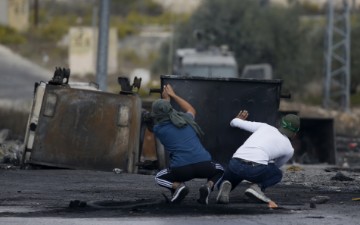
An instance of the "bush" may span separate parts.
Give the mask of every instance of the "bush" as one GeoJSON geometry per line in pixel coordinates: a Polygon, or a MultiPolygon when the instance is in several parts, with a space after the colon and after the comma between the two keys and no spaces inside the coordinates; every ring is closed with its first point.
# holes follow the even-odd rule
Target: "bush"
{"type": "Polygon", "coordinates": [[[353,107],[359,107],[360,105],[360,93],[356,93],[358,94],[355,94],[350,97],[350,100],[351,104],[349,104],[353,107]]]}
{"type": "Polygon", "coordinates": [[[26,39],[20,34],[13,29],[9,27],[4,26],[0,26],[0,43],[5,45],[10,44],[22,44],[26,42],[26,39]]]}
{"type": "Polygon", "coordinates": [[[118,23],[120,24],[116,25],[118,34],[118,38],[122,39],[123,38],[130,35],[135,34],[137,32],[135,28],[129,24],[127,23],[118,23]]]}
{"type": "Polygon", "coordinates": [[[29,31],[29,35],[34,37],[39,40],[45,41],[56,42],[60,40],[64,35],[68,33],[71,22],[60,18],[55,18],[50,22],[38,27],[38,28],[29,31]]]}

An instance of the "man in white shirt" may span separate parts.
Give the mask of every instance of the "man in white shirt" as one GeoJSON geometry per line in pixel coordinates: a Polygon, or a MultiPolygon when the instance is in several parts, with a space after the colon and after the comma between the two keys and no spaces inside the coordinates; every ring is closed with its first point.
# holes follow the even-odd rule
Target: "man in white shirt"
{"type": "Polygon", "coordinates": [[[230,191],[234,189],[238,184],[244,180],[254,183],[244,192],[247,196],[254,198],[268,204],[270,208],[276,208],[278,205],[264,194],[265,189],[280,182],[282,178],[282,172],[279,168],[285,164],[293,155],[294,151],[290,141],[296,134],[299,130],[300,125],[300,121],[299,117],[293,114],[286,114],[281,120],[278,128],[269,125],[265,123],[246,121],[249,114],[246,110],[242,110],[231,122],[230,125],[253,133],[237,150],[230,161],[222,179],[217,198],[217,203],[224,204],[228,204],[230,191]]]}

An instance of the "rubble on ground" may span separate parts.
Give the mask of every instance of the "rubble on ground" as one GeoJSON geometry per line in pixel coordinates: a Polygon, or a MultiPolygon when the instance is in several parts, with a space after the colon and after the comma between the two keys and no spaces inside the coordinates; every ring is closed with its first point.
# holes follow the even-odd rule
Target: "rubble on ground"
{"type": "Polygon", "coordinates": [[[22,141],[18,140],[7,140],[7,139],[9,135],[10,131],[6,129],[2,129],[4,130],[0,130],[0,163],[5,164],[20,165],[22,158],[23,151],[24,147],[24,143],[22,141]]]}
{"type": "Polygon", "coordinates": [[[360,191],[360,187],[358,183],[360,179],[359,172],[358,168],[345,168],[339,167],[332,165],[323,164],[311,165],[305,165],[297,164],[295,165],[288,165],[284,166],[283,171],[284,171],[283,175],[282,184],[287,186],[294,185],[298,185],[310,188],[314,190],[330,191],[334,191],[338,192],[345,191],[347,192],[352,191],[360,191]],[[294,170],[294,166],[298,169],[294,170]]]}
{"type": "Polygon", "coordinates": [[[335,175],[335,176],[332,177],[331,180],[344,181],[352,181],[355,179],[350,177],[349,177],[345,175],[341,172],[337,172],[335,175]]]}
{"type": "Polygon", "coordinates": [[[310,201],[311,202],[315,203],[316,204],[323,204],[329,201],[330,199],[330,197],[326,196],[315,196],[311,198],[310,201]]]}

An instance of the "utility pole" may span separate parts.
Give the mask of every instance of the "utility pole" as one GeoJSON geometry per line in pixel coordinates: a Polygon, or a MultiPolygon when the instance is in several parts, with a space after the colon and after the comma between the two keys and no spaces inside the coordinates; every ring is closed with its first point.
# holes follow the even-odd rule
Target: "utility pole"
{"type": "Polygon", "coordinates": [[[325,46],[325,71],[324,94],[323,106],[327,109],[333,108],[342,110],[343,111],[349,111],[350,109],[350,50],[350,8],[348,0],[343,0],[343,10],[335,10],[334,1],[332,0],[328,0],[328,13],[325,46]]]}
{"type": "Polygon", "coordinates": [[[34,0],[33,6],[34,10],[34,27],[38,27],[39,19],[39,4],[38,0],[34,0]]]}
{"type": "Polygon", "coordinates": [[[107,75],[108,53],[109,31],[109,16],[110,0],[100,0],[99,20],[98,37],[97,60],[97,82],[99,85],[99,89],[103,91],[107,91],[107,75]]]}

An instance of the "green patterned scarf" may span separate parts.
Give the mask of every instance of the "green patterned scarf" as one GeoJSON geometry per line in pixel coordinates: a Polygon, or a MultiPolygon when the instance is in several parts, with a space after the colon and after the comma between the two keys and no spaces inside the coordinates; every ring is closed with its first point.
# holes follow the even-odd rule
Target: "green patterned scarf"
{"type": "Polygon", "coordinates": [[[154,124],[157,124],[170,120],[176,127],[181,128],[189,124],[195,131],[199,137],[205,134],[203,132],[197,123],[186,115],[184,114],[186,113],[176,111],[171,105],[169,101],[163,99],[159,99],[155,101],[154,101],[152,105],[152,112],[151,114],[154,120],[154,124]]]}

